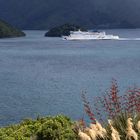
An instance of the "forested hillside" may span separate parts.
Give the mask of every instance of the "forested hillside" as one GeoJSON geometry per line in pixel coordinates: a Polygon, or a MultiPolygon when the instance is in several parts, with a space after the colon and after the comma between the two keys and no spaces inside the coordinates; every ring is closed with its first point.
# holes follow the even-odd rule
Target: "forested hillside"
{"type": "Polygon", "coordinates": [[[14,37],[26,36],[25,35],[22,31],[21,31],[13,27],[9,24],[1,20],[0,21],[0,38],[14,37]]]}
{"type": "Polygon", "coordinates": [[[139,19],[140,1],[138,0],[115,0],[68,0],[70,1],[64,0],[29,0],[31,1],[25,0],[0,0],[0,17],[5,20],[11,23],[15,26],[19,27],[23,29],[46,29],[63,24],[68,23],[77,24],[85,27],[92,28],[125,28],[140,27],[140,17],[139,19]]]}

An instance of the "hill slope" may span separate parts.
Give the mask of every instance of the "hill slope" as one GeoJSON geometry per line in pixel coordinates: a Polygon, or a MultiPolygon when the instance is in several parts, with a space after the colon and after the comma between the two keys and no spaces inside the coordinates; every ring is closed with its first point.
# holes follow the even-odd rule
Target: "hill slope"
{"type": "Polygon", "coordinates": [[[25,36],[25,34],[21,31],[13,27],[7,23],[3,21],[0,20],[0,38],[11,37],[16,37],[25,36]]]}
{"type": "Polygon", "coordinates": [[[0,0],[0,17],[18,27],[26,29],[46,29],[54,27],[62,24],[69,23],[80,25],[86,27],[92,28],[97,27],[104,27],[108,28],[117,27],[117,28],[122,27],[140,27],[140,20],[139,16],[140,2],[139,0],[124,0],[122,4],[122,0],[116,0],[118,1],[110,0],[69,0],[71,1],[63,0],[29,0],[31,1],[25,0],[0,0]]]}

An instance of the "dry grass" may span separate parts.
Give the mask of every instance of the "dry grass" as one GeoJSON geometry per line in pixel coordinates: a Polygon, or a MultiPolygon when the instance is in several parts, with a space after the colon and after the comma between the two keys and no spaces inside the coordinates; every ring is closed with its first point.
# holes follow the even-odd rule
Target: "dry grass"
{"type": "MultiPolygon", "coordinates": [[[[81,131],[82,130],[80,130],[78,135],[82,133],[83,134],[90,137],[91,140],[140,140],[140,134],[138,126],[138,124],[140,121],[136,122],[135,118],[136,120],[138,116],[132,119],[132,118],[129,117],[127,118],[126,119],[127,115],[121,114],[121,115],[116,118],[116,119],[112,121],[113,120],[108,120],[108,122],[109,123],[105,124],[105,128],[103,128],[101,124],[97,121],[97,124],[90,124],[89,127],[87,127],[81,131]]],[[[80,136],[80,140],[84,140],[82,136],[82,139],[80,136]]]]}

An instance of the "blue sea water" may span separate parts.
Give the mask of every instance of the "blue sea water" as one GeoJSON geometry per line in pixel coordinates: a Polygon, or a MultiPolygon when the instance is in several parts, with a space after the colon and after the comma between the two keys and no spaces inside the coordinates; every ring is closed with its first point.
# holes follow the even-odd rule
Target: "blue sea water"
{"type": "Polygon", "coordinates": [[[4,39],[0,39],[0,126],[16,123],[25,118],[34,118],[38,116],[55,115],[61,113],[69,116],[73,119],[78,119],[82,117],[84,113],[81,98],[81,91],[86,90],[91,102],[93,98],[98,95],[102,96],[106,90],[110,85],[112,78],[116,79],[121,90],[120,95],[131,85],[140,85],[140,29],[131,30],[131,29],[119,29],[115,30],[108,30],[105,32],[121,36],[121,39],[117,41],[113,40],[83,41],[65,41],[60,38],[48,38],[44,37],[45,31],[26,31],[27,37],[4,39]]]}

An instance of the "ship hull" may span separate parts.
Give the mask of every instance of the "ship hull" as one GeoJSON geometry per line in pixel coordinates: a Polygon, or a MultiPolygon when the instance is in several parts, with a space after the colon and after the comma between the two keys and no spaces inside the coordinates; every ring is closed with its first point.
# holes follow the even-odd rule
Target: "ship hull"
{"type": "Polygon", "coordinates": [[[67,37],[63,37],[64,40],[119,40],[119,37],[117,36],[115,36],[111,38],[107,37],[103,38],[77,38],[67,37]]]}

